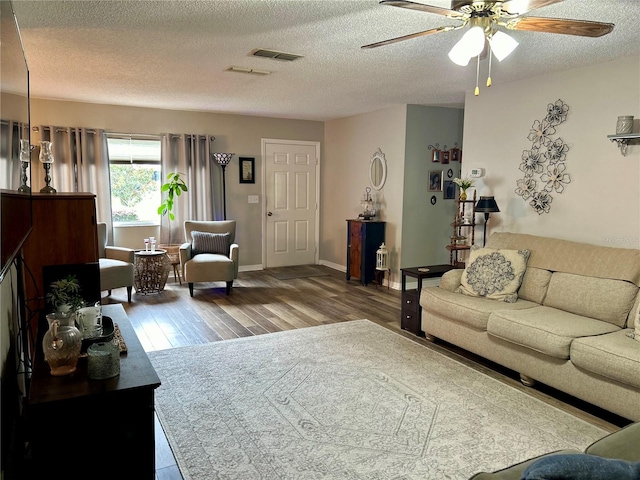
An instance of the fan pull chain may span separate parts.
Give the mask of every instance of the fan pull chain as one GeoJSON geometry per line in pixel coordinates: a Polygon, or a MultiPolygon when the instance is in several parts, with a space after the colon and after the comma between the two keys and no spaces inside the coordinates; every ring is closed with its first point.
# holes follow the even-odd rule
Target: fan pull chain
{"type": "Polygon", "coordinates": [[[492,52],[490,48],[489,51],[489,65],[488,76],[486,85],[487,87],[491,87],[492,82],[491,77],[492,56],[492,52]]]}
{"type": "Polygon", "coordinates": [[[479,85],[478,87],[479,82],[479,78],[480,62],[480,55],[478,55],[477,60],[477,66],[476,85],[474,95],[477,96],[479,95],[479,85]]]}

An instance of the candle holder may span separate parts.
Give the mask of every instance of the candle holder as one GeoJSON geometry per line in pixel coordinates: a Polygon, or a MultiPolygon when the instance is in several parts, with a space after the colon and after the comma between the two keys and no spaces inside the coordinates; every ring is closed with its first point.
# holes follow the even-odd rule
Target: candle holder
{"type": "Polygon", "coordinates": [[[224,220],[226,220],[226,194],[225,173],[225,169],[233,157],[234,153],[211,153],[213,159],[220,165],[222,169],[223,185],[223,210],[224,220]]]}
{"type": "Polygon", "coordinates": [[[51,186],[51,180],[50,171],[51,165],[54,161],[54,157],[51,148],[53,144],[49,141],[40,141],[40,149],[39,160],[43,165],[45,172],[45,186],[39,191],[42,193],[57,193],[56,189],[51,186]]]}
{"type": "Polygon", "coordinates": [[[29,193],[31,190],[27,183],[28,178],[27,173],[30,163],[31,152],[34,147],[30,146],[28,139],[20,139],[20,152],[19,157],[21,164],[22,173],[21,178],[21,185],[18,189],[18,192],[29,193]]]}

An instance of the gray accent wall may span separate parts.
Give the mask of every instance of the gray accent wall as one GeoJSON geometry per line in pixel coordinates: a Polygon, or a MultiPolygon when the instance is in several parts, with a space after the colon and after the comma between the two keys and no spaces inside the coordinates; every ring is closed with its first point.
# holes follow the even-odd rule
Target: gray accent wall
{"type": "Polygon", "coordinates": [[[450,225],[456,212],[456,200],[444,200],[444,193],[428,191],[429,171],[442,171],[444,180],[450,180],[460,176],[461,162],[451,162],[447,164],[435,163],[431,161],[431,151],[428,147],[437,143],[442,150],[446,146],[452,149],[457,142],[458,148],[462,148],[463,121],[464,113],[463,109],[407,105],[407,112],[404,171],[404,184],[402,218],[402,249],[401,267],[449,263],[449,252],[445,249],[453,232],[450,225]],[[446,173],[448,169],[453,169],[453,177],[448,179],[446,173]],[[431,204],[431,196],[436,196],[436,205],[431,204]]]}

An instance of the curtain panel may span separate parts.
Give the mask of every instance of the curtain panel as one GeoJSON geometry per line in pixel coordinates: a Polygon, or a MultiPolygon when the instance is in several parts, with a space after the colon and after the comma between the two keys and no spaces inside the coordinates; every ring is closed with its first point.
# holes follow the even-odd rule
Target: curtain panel
{"type": "MultiPolygon", "coordinates": [[[[161,228],[160,243],[181,243],[185,241],[184,232],[184,220],[221,220],[223,215],[222,210],[222,173],[221,168],[212,162],[210,156],[212,143],[216,138],[209,135],[183,134],[163,134],[162,139],[161,162],[164,184],[169,173],[174,172],[181,173],[189,190],[174,201],[174,221],[170,221],[167,214],[161,218],[161,228]]],[[[163,192],[163,201],[167,194],[163,192]]]]}
{"type": "MultiPolygon", "coordinates": [[[[21,184],[21,174],[22,174],[20,158],[20,138],[29,138],[28,125],[10,120],[1,119],[0,124],[0,188],[12,190],[17,190],[21,184]]],[[[29,178],[29,170],[27,170],[27,185],[32,186],[31,178],[29,178]]]]}
{"type": "MultiPolygon", "coordinates": [[[[96,208],[97,222],[107,222],[108,241],[113,242],[109,163],[106,132],[101,129],[94,129],[75,127],[39,126],[40,140],[45,141],[51,141],[54,160],[51,170],[52,186],[59,192],[89,192],[96,195],[96,208]]],[[[34,191],[38,191],[44,184],[44,174],[40,175],[35,174],[36,167],[43,171],[42,167],[38,162],[34,162],[32,173],[39,185],[34,191]]],[[[33,143],[39,146],[38,142],[33,143]]]]}

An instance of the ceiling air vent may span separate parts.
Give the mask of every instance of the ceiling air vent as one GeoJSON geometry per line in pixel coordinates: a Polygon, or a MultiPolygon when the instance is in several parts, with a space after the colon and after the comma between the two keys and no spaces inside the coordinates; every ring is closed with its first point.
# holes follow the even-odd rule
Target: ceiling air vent
{"type": "Polygon", "coordinates": [[[258,49],[251,52],[251,55],[257,57],[269,58],[277,60],[286,61],[292,61],[304,57],[301,55],[281,52],[263,49],[258,49]]]}
{"type": "Polygon", "coordinates": [[[241,73],[253,74],[258,75],[267,75],[272,73],[272,72],[264,70],[259,70],[246,67],[234,66],[230,66],[225,69],[225,71],[227,71],[241,73]]]}

